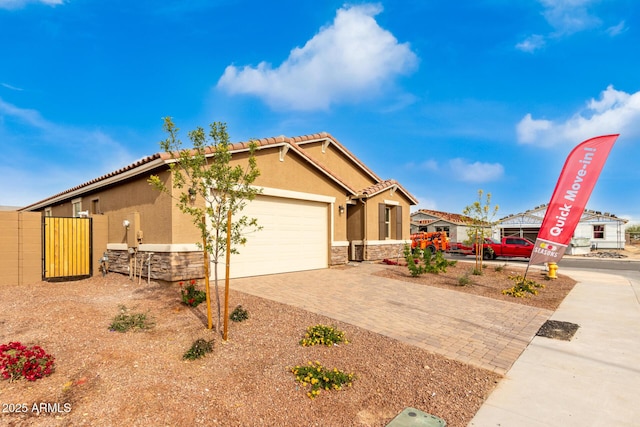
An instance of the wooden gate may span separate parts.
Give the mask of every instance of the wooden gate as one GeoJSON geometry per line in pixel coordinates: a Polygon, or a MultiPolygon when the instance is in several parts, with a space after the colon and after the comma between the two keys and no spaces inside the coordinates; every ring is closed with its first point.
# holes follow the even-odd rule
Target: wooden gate
{"type": "Polygon", "coordinates": [[[92,218],[43,217],[43,280],[55,280],[78,279],[90,277],[92,273],[92,218]]]}

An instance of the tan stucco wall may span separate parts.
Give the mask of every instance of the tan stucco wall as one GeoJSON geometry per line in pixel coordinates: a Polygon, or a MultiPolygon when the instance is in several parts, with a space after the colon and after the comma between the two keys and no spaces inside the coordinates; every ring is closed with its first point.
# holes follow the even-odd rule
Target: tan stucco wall
{"type": "MultiPolygon", "coordinates": [[[[368,240],[379,240],[378,221],[378,204],[382,203],[386,200],[397,202],[402,206],[402,236],[395,238],[398,240],[405,240],[410,238],[410,202],[401,192],[396,190],[392,193],[390,188],[368,199],[367,198],[366,217],[366,234],[365,238],[368,240]]],[[[395,218],[392,210],[392,230],[395,226],[395,218]]],[[[392,237],[394,233],[392,232],[392,237]]]]}
{"type": "Polygon", "coordinates": [[[339,150],[333,144],[329,144],[323,153],[322,148],[322,142],[314,142],[299,145],[301,148],[310,155],[313,159],[322,164],[350,185],[357,191],[361,190],[370,186],[376,182],[373,179],[351,160],[347,157],[339,150]]]}
{"type": "Polygon", "coordinates": [[[41,230],[42,224],[40,213],[22,212],[0,212],[0,285],[4,283],[11,284],[26,284],[40,281],[42,277],[42,259],[41,244],[42,234],[41,230]]]}
{"type": "Polygon", "coordinates": [[[302,158],[296,153],[290,150],[281,162],[279,158],[279,153],[277,149],[258,151],[257,165],[261,173],[254,184],[260,186],[314,194],[318,194],[335,198],[335,203],[333,207],[334,241],[346,241],[346,210],[344,214],[339,214],[339,206],[343,205],[346,209],[347,190],[332,181],[325,175],[302,158]]]}
{"type": "MultiPolygon", "coordinates": [[[[124,220],[128,219],[131,223],[135,217],[134,212],[139,214],[139,224],[132,224],[130,230],[138,229],[142,231],[143,235],[142,243],[171,243],[172,200],[169,196],[152,188],[147,181],[151,173],[149,173],[127,182],[97,194],[100,198],[101,210],[107,215],[109,222],[109,243],[125,243],[133,238],[122,225],[124,220]]],[[[168,172],[160,172],[158,176],[170,187],[171,181],[168,172]]]]}
{"type": "MultiPolygon", "coordinates": [[[[152,172],[121,182],[116,186],[109,187],[61,202],[51,206],[52,216],[59,216],[68,217],[72,216],[72,200],[81,199],[81,210],[89,210],[91,217],[95,218],[104,215],[108,222],[106,226],[108,230],[108,243],[127,243],[127,231],[122,224],[125,219],[132,220],[134,213],[139,213],[140,223],[136,225],[143,233],[143,243],[171,243],[172,202],[170,197],[152,188],[147,181],[152,172]],[[91,212],[94,200],[98,200],[99,212],[95,213],[91,212]]],[[[155,171],[167,185],[171,187],[171,178],[168,171],[155,171]]]]}
{"type": "Polygon", "coordinates": [[[100,259],[107,250],[108,236],[108,218],[103,215],[94,215],[92,218],[92,265],[93,275],[100,275],[100,259]]]}

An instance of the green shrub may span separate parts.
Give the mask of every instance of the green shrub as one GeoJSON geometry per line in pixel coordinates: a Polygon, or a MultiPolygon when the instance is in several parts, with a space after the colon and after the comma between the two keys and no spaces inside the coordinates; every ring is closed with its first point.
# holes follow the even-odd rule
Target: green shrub
{"type": "Polygon", "coordinates": [[[480,269],[474,267],[472,270],[472,275],[483,275],[483,271],[484,270],[480,269]]]}
{"type": "Polygon", "coordinates": [[[201,338],[194,341],[190,349],[183,355],[183,359],[190,360],[195,360],[200,358],[213,351],[214,342],[213,340],[209,341],[201,338]]]}
{"type": "Polygon", "coordinates": [[[238,305],[233,311],[230,316],[230,320],[234,321],[235,322],[241,322],[248,319],[249,315],[246,309],[245,309],[240,305],[238,305]]]}
{"type": "Polygon", "coordinates": [[[466,274],[464,275],[459,277],[458,280],[458,285],[461,286],[467,286],[471,284],[471,279],[470,279],[468,274],[466,274]]]}
{"type": "Polygon", "coordinates": [[[404,250],[404,255],[410,274],[414,277],[427,273],[437,274],[441,272],[444,273],[449,266],[454,266],[458,261],[449,261],[445,259],[443,253],[440,251],[436,251],[435,255],[429,250],[420,251],[422,255],[422,258],[414,256],[409,245],[405,245],[404,250]]]}
{"type": "Polygon", "coordinates": [[[304,338],[300,340],[299,344],[303,346],[323,345],[328,346],[334,345],[342,342],[348,345],[348,342],[345,337],[345,333],[330,326],[320,324],[310,327],[308,327],[304,338]]]}
{"type": "Polygon", "coordinates": [[[112,331],[123,332],[123,333],[133,329],[142,330],[151,329],[155,323],[151,317],[149,317],[144,313],[128,313],[128,309],[123,305],[119,305],[120,313],[113,320],[109,328],[112,331]]]}
{"type": "Polygon", "coordinates": [[[302,365],[292,368],[291,371],[295,376],[296,380],[304,387],[310,386],[311,390],[307,392],[307,396],[312,399],[318,396],[322,390],[328,391],[333,390],[340,390],[345,384],[350,387],[353,381],[357,377],[352,373],[346,373],[335,368],[331,369],[324,368],[318,361],[314,362],[310,362],[306,365],[302,365]]]}
{"type": "Polygon", "coordinates": [[[502,264],[504,265],[497,265],[494,267],[494,271],[497,272],[503,272],[506,267],[506,264],[502,264]]]}
{"type": "Polygon", "coordinates": [[[545,286],[525,277],[520,275],[516,275],[512,276],[509,276],[509,279],[515,282],[515,285],[511,288],[503,290],[502,294],[520,298],[525,297],[529,297],[532,295],[537,295],[540,288],[544,288],[545,286]]]}
{"type": "Polygon", "coordinates": [[[201,290],[196,289],[196,280],[192,279],[187,286],[184,286],[184,282],[179,282],[181,293],[182,300],[183,304],[193,307],[196,307],[200,304],[206,300],[206,292],[201,290]]]}

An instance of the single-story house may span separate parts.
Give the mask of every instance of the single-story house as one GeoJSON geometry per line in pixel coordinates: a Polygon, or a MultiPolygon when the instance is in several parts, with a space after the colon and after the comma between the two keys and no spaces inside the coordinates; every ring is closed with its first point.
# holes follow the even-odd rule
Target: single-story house
{"type": "MultiPolygon", "coordinates": [[[[585,209],[577,226],[570,245],[567,250],[567,254],[578,254],[587,253],[592,249],[625,249],[625,226],[628,221],[608,212],[596,211],[585,209]]],[[[535,241],[546,212],[548,205],[543,204],[525,212],[508,216],[499,220],[494,227],[494,238],[515,235],[527,238],[531,241],[535,241]]]]}
{"type": "MultiPolygon", "coordinates": [[[[395,180],[383,180],[331,135],[325,132],[293,138],[282,136],[257,140],[256,160],[261,173],[254,184],[263,191],[243,210],[243,215],[256,218],[262,229],[247,236],[248,241],[231,260],[231,278],[322,268],[355,260],[375,260],[398,255],[410,237],[410,206],[418,204],[416,198],[395,180]]],[[[108,219],[108,243],[106,249],[112,271],[130,274],[132,261],[145,265],[142,275],[146,276],[149,267],[153,279],[175,281],[204,277],[203,253],[198,249],[199,234],[189,216],[180,212],[172,198],[152,188],[147,181],[152,174],[158,175],[170,189],[172,180],[168,165],[174,161],[168,153],[157,153],[110,173],[94,179],[21,209],[21,211],[40,211],[46,216],[88,216],[105,215],[108,219]]],[[[231,144],[232,164],[247,164],[249,143],[231,144]]]]}
{"type": "MultiPolygon", "coordinates": [[[[411,233],[445,231],[451,243],[461,243],[470,239],[468,234],[470,218],[460,214],[451,213],[426,209],[421,209],[411,214],[411,233]]],[[[486,235],[491,235],[491,229],[488,225],[486,235]]]]}

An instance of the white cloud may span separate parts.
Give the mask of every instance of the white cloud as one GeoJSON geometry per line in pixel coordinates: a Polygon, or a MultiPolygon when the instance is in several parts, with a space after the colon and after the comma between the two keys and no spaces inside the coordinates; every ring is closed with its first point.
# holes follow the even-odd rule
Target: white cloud
{"type": "Polygon", "coordinates": [[[501,178],[504,174],[504,167],[498,163],[486,163],[475,161],[477,162],[470,163],[464,159],[458,158],[449,161],[449,165],[451,172],[458,180],[466,182],[481,183],[495,181],[501,178]]]}
{"type": "Polygon", "coordinates": [[[524,144],[533,144],[537,146],[548,147],[564,144],[575,144],[587,139],[601,135],[619,133],[628,136],[640,135],[640,91],[632,94],[616,90],[610,85],[601,94],[599,99],[591,99],[586,103],[586,107],[565,121],[558,121],[539,119],[535,119],[528,113],[516,126],[518,142],[524,144]]]}
{"type": "Polygon", "coordinates": [[[602,24],[599,18],[590,14],[587,8],[594,0],[539,0],[545,9],[543,15],[547,21],[556,31],[556,35],[566,35],[593,28],[602,24]]]}
{"type": "MultiPolygon", "coordinates": [[[[538,0],[543,7],[542,15],[554,31],[546,35],[535,34],[528,37],[523,41],[515,45],[517,49],[526,52],[531,53],[543,47],[546,43],[548,39],[556,39],[570,35],[579,32],[599,27],[603,24],[599,18],[591,13],[588,8],[596,0],[538,0]]],[[[613,36],[617,27],[613,27],[607,31],[613,36]]],[[[624,22],[622,22],[622,27],[617,30],[621,32],[624,27],[624,22]]]]}
{"type": "Polygon", "coordinates": [[[531,53],[535,51],[544,47],[546,43],[545,39],[543,36],[535,34],[535,35],[530,36],[521,43],[516,44],[516,48],[522,51],[531,53]]]}
{"type": "Polygon", "coordinates": [[[332,104],[370,98],[392,84],[393,77],[411,72],[416,68],[418,60],[407,43],[401,43],[388,31],[380,27],[373,17],[382,12],[382,7],[376,3],[340,8],[332,24],[323,28],[301,48],[294,48],[287,59],[276,68],[263,61],[257,67],[245,66],[240,68],[233,65],[227,67],[217,86],[232,94],[246,94],[260,97],[271,106],[296,110],[308,110],[327,109],[332,104]]]}
{"type": "Polygon", "coordinates": [[[609,27],[606,31],[609,36],[614,37],[627,31],[627,29],[625,21],[623,20],[618,24],[614,26],[609,27]]]}
{"type": "Polygon", "coordinates": [[[25,6],[30,3],[40,3],[51,6],[63,5],[65,0],[0,0],[0,9],[16,9],[21,8],[25,6]]]}
{"type": "Polygon", "coordinates": [[[0,83],[0,85],[8,89],[16,91],[23,91],[23,89],[10,85],[6,83],[0,83]]]}

